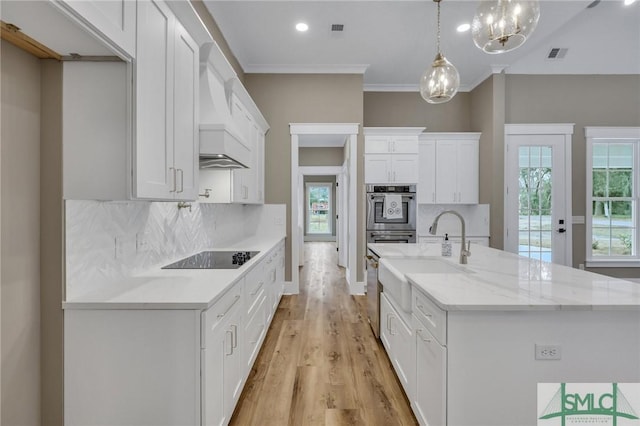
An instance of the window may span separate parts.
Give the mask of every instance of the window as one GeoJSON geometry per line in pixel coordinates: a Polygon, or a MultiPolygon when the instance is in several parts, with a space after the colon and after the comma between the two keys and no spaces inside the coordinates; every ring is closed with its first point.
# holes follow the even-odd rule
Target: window
{"type": "Polygon", "coordinates": [[[332,208],[331,204],[333,183],[306,183],[307,215],[307,234],[332,235],[332,208]]]}
{"type": "Polygon", "coordinates": [[[587,139],[587,217],[586,225],[587,237],[587,265],[592,267],[621,266],[640,266],[640,217],[639,213],[640,203],[640,128],[602,128],[586,127],[585,131],[587,139]]]}

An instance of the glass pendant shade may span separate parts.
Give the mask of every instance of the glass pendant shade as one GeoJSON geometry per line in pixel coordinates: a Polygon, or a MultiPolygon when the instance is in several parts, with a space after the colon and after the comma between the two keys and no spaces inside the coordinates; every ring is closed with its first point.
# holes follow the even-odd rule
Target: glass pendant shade
{"type": "Polygon", "coordinates": [[[437,5],[437,54],[430,68],[425,71],[420,80],[420,92],[422,97],[429,103],[434,104],[438,104],[447,102],[453,98],[459,89],[460,81],[459,73],[453,64],[448,61],[440,51],[440,4],[441,0],[433,0],[437,5]]]}
{"type": "Polygon", "coordinates": [[[422,97],[429,103],[434,104],[438,104],[447,102],[454,97],[458,90],[460,82],[459,74],[455,66],[448,61],[441,53],[438,53],[430,68],[425,71],[420,80],[420,92],[422,97]]]}
{"type": "Polygon", "coordinates": [[[477,47],[487,53],[494,54],[511,51],[524,43],[534,30],[540,17],[540,9],[538,0],[525,1],[515,0],[499,0],[489,1],[481,0],[471,26],[473,40],[477,47]]]}

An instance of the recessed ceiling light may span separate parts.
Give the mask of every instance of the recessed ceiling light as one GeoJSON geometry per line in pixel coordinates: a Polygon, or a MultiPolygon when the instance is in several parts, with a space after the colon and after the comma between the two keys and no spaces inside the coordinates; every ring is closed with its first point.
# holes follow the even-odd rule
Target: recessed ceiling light
{"type": "Polygon", "coordinates": [[[307,31],[309,27],[308,26],[306,23],[300,22],[301,23],[297,23],[295,27],[297,31],[302,32],[303,32],[307,31]]]}
{"type": "Polygon", "coordinates": [[[632,4],[637,0],[625,0],[624,3],[627,6],[632,4]]]}
{"type": "Polygon", "coordinates": [[[464,32],[469,31],[471,26],[470,25],[469,23],[466,23],[462,24],[457,27],[457,31],[460,32],[464,32]]]}

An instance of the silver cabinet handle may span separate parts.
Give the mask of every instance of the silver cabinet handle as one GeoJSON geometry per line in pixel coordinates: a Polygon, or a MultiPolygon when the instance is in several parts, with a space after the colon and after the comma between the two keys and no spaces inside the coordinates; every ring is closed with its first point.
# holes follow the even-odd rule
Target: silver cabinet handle
{"type": "Polygon", "coordinates": [[[235,325],[231,325],[232,330],[233,328],[232,337],[232,348],[237,348],[237,326],[235,325]]]}
{"type": "Polygon", "coordinates": [[[421,340],[426,343],[431,343],[432,340],[431,339],[427,339],[422,337],[422,331],[421,329],[417,329],[416,332],[417,336],[420,337],[421,340]]]}
{"type": "Polygon", "coordinates": [[[231,330],[227,330],[225,333],[225,345],[227,341],[227,336],[231,335],[229,349],[230,347],[230,352],[227,353],[225,352],[226,355],[229,356],[233,354],[233,334],[231,330]]]}
{"type": "Polygon", "coordinates": [[[263,280],[253,293],[250,293],[250,296],[255,296],[260,290],[264,284],[263,280]]]}
{"type": "Polygon", "coordinates": [[[426,313],[423,306],[419,304],[417,304],[418,309],[419,309],[424,316],[431,318],[432,316],[432,314],[426,313]]]}
{"type": "Polygon", "coordinates": [[[180,175],[180,190],[176,191],[178,193],[182,193],[184,190],[184,185],[183,187],[184,181],[184,171],[181,169],[177,169],[180,175]]]}
{"type": "Polygon", "coordinates": [[[228,314],[228,313],[235,304],[240,298],[239,294],[238,296],[237,294],[234,299],[234,300],[222,314],[218,314],[217,317],[217,318],[221,318],[228,314]]]}
{"type": "Polygon", "coordinates": [[[172,173],[172,190],[169,192],[175,193],[177,189],[176,176],[176,170],[174,167],[170,167],[169,169],[172,173]]]}
{"type": "MultiPolygon", "coordinates": [[[[391,335],[396,335],[396,333],[394,333],[392,326],[392,321],[390,321],[390,325],[391,325],[389,330],[391,335]]],[[[390,315],[390,320],[393,320],[394,318],[394,316],[392,315],[390,315]]]]}

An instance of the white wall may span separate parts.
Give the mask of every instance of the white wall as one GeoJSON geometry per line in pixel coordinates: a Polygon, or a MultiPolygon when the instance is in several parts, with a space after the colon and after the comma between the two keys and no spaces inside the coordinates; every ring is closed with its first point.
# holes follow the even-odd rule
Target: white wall
{"type": "Polygon", "coordinates": [[[40,63],[36,58],[3,41],[1,48],[1,133],[0,137],[1,203],[1,247],[2,267],[0,275],[1,309],[1,425],[40,425],[40,253],[40,228],[39,224],[40,204],[40,63]]]}

